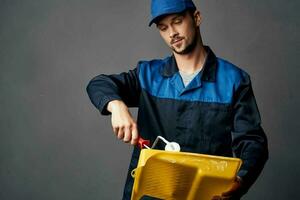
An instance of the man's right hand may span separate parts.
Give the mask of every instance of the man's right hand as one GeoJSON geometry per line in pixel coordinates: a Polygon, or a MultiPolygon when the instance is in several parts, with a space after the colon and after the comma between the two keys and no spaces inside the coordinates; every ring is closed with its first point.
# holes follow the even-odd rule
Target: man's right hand
{"type": "Polygon", "coordinates": [[[113,131],[119,139],[124,141],[126,143],[131,143],[131,145],[136,145],[138,140],[138,132],[137,125],[135,121],[129,111],[128,108],[123,101],[118,100],[114,100],[109,102],[107,106],[107,110],[111,112],[112,116],[111,115],[111,120],[113,131]]]}

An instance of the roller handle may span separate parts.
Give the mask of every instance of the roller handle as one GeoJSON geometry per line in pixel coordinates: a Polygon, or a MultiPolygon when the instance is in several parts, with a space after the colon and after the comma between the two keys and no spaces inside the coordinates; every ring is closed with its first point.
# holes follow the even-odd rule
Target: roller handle
{"type": "Polygon", "coordinates": [[[146,140],[139,136],[138,139],[138,143],[137,144],[140,149],[142,149],[146,147],[146,148],[150,146],[150,140],[146,140]]]}

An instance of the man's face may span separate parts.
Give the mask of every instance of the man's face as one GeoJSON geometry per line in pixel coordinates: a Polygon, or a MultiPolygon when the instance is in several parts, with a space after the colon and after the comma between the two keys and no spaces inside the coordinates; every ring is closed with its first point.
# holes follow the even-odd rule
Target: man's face
{"type": "Polygon", "coordinates": [[[162,37],[170,48],[177,54],[187,54],[191,52],[196,45],[198,37],[197,30],[200,24],[200,15],[198,11],[196,11],[193,17],[189,12],[186,12],[178,14],[174,14],[168,15],[160,20],[157,24],[157,27],[162,37]]]}

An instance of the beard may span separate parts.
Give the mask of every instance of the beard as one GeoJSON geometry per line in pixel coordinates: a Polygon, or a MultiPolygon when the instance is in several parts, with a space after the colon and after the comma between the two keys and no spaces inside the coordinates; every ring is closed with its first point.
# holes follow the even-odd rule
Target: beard
{"type": "Polygon", "coordinates": [[[191,43],[188,44],[184,49],[180,51],[176,50],[177,49],[172,46],[171,47],[172,50],[176,53],[182,55],[188,54],[192,52],[195,48],[198,40],[198,35],[196,31],[192,39],[191,43]]]}

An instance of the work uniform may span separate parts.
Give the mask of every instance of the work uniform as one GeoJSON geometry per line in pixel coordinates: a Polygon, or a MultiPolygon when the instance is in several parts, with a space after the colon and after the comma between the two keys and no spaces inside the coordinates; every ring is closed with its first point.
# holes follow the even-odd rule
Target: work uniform
{"type": "MultiPolygon", "coordinates": [[[[100,75],[92,79],[88,85],[87,92],[92,102],[104,116],[110,114],[106,107],[109,101],[116,100],[123,100],[128,107],[139,107],[137,123],[139,132],[142,138],[149,140],[153,143],[156,137],[160,135],[170,141],[174,141],[180,144],[181,151],[241,158],[243,163],[238,174],[243,180],[245,184],[244,193],[249,188],[259,175],[268,157],[267,139],[261,125],[261,120],[252,89],[249,75],[229,62],[215,56],[211,49],[205,45],[207,56],[202,70],[185,88],[177,66],[176,61],[173,55],[166,58],[148,61],[140,61],[135,69],[128,72],[115,75],[100,75]]],[[[133,182],[130,173],[137,165],[140,151],[136,146],[134,148],[124,191],[124,199],[130,199],[133,182]]]]}

